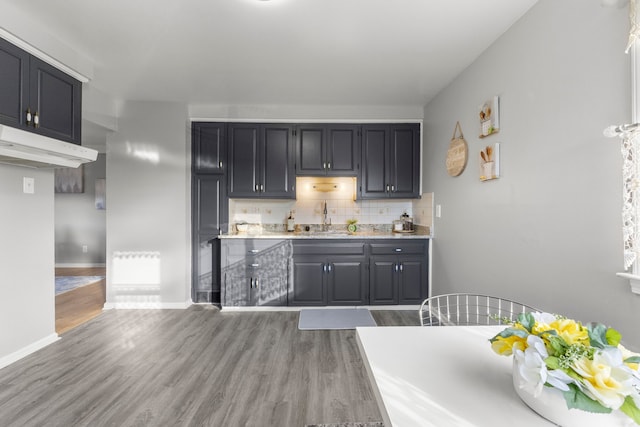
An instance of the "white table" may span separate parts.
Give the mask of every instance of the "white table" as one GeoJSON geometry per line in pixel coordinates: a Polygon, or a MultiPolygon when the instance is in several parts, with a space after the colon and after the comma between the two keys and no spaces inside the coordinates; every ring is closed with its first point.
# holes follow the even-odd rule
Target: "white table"
{"type": "Polygon", "coordinates": [[[512,382],[512,358],[496,355],[487,340],[502,330],[505,326],[391,327],[357,328],[357,339],[386,427],[502,427],[554,426],[526,406],[515,393],[512,382]]]}

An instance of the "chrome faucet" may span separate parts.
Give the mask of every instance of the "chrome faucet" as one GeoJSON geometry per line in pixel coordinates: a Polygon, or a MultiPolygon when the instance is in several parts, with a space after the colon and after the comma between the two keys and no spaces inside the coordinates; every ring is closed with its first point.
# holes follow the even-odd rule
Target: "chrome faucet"
{"type": "Polygon", "coordinates": [[[332,219],[328,218],[328,214],[327,203],[325,199],[324,203],[323,216],[323,220],[322,227],[323,231],[327,231],[329,226],[331,225],[331,220],[332,219]]]}

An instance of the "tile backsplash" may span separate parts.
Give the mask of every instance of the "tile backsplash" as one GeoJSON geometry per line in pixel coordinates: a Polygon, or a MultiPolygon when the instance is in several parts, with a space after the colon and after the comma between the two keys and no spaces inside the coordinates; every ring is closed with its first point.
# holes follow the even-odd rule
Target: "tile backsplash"
{"type": "Polygon", "coordinates": [[[294,215],[296,224],[321,224],[323,219],[323,209],[325,200],[327,204],[328,215],[333,225],[346,224],[348,219],[357,219],[359,224],[391,224],[393,220],[398,219],[405,212],[414,218],[414,223],[432,227],[433,193],[423,194],[421,199],[373,200],[354,200],[355,190],[355,178],[298,178],[296,186],[296,200],[233,199],[229,200],[229,221],[231,225],[243,221],[254,224],[285,224],[290,212],[294,215]],[[314,185],[324,191],[313,189],[314,185]],[[331,191],[325,190],[331,187],[331,191]]]}

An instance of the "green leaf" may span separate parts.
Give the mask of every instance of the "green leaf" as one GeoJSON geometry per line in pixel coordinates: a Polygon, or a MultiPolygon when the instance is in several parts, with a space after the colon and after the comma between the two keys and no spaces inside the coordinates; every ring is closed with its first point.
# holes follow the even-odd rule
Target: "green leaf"
{"type": "Polygon", "coordinates": [[[550,350],[550,356],[563,355],[566,350],[569,347],[565,341],[559,336],[550,334],[546,338],[548,339],[550,350]]]}
{"type": "Polygon", "coordinates": [[[609,345],[612,346],[617,347],[620,342],[621,338],[621,334],[616,330],[612,328],[608,328],[606,332],[606,339],[609,345]]]}
{"type": "Polygon", "coordinates": [[[560,365],[559,360],[556,356],[550,356],[545,359],[545,363],[547,367],[551,370],[553,370],[560,369],[560,365]]]}
{"type": "Polygon", "coordinates": [[[494,337],[488,341],[492,342],[496,341],[498,337],[504,338],[508,338],[515,335],[516,336],[526,339],[526,338],[529,334],[525,331],[521,329],[511,328],[506,328],[494,337]]]}
{"type": "Polygon", "coordinates": [[[640,363],[640,356],[633,356],[624,360],[625,363],[640,363]]]}
{"type": "Polygon", "coordinates": [[[636,406],[634,401],[631,396],[627,396],[624,402],[620,408],[620,411],[624,413],[632,419],[635,423],[640,425],[640,409],[636,406]]]}
{"type": "Polygon", "coordinates": [[[587,327],[591,346],[602,349],[608,345],[607,334],[607,327],[600,323],[590,323],[587,327]]]}
{"type": "Polygon", "coordinates": [[[604,406],[598,402],[590,398],[585,394],[574,384],[569,384],[569,391],[562,391],[568,408],[570,409],[574,408],[589,412],[598,413],[611,413],[611,409],[604,406]]]}
{"type": "Polygon", "coordinates": [[[531,332],[533,327],[535,324],[535,320],[532,314],[530,313],[522,313],[518,315],[517,320],[527,331],[531,332]]]}

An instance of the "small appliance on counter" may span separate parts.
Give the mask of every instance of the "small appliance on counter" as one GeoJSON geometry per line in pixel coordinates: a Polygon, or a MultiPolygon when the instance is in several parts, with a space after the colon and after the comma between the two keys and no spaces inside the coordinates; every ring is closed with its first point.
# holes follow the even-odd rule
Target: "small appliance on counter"
{"type": "Polygon", "coordinates": [[[413,218],[411,217],[405,212],[401,216],[400,220],[393,220],[393,232],[402,233],[411,233],[415,232],[413,221],[413,218]]]}
{"type": "Polygon", "coordinates": [[[290,232],[294,232],[295,230],[295,221],[293,217],[292,213],[290,210],[290,214],[287,220],[287,231],[290,232]]]}

